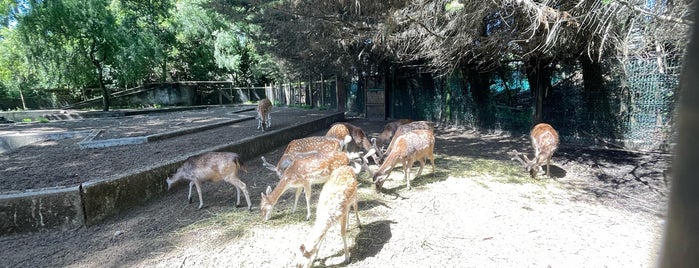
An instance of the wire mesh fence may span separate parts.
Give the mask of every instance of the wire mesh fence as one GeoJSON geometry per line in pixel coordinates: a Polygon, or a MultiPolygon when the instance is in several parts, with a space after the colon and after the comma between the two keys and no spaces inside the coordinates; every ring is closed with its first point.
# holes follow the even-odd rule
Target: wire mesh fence
{"type": "MultiPolygon", "coordinates": [[[[634,150],[649,151],[671,151],[675,139],[673,119],[681,64],[678,60],[664,62],[662,70],[658,67],[656,59],[637,58],[612,66],[598,90],[585,90],[581,67],[575,66],[553,73],[552,86],[546,93],[543,103],[543,120],[553,125],[559,132],[563,143],[600,144],[634,150]]],[[[449,125],[488,131],[506,131],[516,135],[528,133],[532,125],[534,100],[525,75],[515,68],[509,68],[507,72],[495,71],[489,78],[487,94],[481,96],[469,83],[467,75],[457,72],[449,76],[435,77],[430,74],[413,72],[397,75],[391,82],[392,86],[387,87],[386,110],[388,119],[408,118],[434,121],[449,125]]],[[[361,105],[364,88],[360,80],[347,86],[349,113],[362,115],[364,109],[361,105]]]]}

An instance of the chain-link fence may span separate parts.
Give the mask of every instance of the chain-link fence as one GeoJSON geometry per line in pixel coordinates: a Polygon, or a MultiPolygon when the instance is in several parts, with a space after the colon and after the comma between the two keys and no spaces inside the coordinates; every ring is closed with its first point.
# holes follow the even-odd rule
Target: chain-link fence
{"type": "MultiPolygon", "coordinates": [[[[552,86],[545,94],[543,105],[543,121],[550,123],[559,131],[562,142],[604,145],[642,151],[670,150],[675,139],[673,122],[675,102],[681,63],[677,61],[665,62],[660,70],[656,59],[636,58],[623,63],[609,63],[599,90],[586,90],[583,84],[582,68],[578,65],[556,70],[552,78],[552,86]]],[[[510,66],[502,70],[496,70],[487,75],[477,74],[486,78],[486,90],[482,92],[472,86],[477,84],[468,75],[458,71],[449,76],[435,77],[429,73],[407,72],[390,77],[386,95],[386,117],[390,119],[407,118],[436,121],[444,124],[487,131],[507,131],[516,135],[527,134],[532,125],[534,100],[526,77],[517,66],[510,66]]],[[[362,79],[356,78],[347,88],[349,113],[362,115],[364,90],[362,79]]]]}

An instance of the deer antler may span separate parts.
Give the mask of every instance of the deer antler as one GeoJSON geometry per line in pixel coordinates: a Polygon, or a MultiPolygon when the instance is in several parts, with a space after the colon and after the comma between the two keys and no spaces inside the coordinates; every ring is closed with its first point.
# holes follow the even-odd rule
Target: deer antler
{"type": "Polygon", "coordinates": [[[507,153],[507,154],[512,156],[511,160],[516,160],[520,162],[523,166],[523,167],[527,168],[528,164],[532,163],[531,162],[528,158],[526,154],[522,153],[520,153],[516,150],[513,149],[513,150],[507,153]]]}
{"type": "Polygon", "coordinates": [[[279,171],[277,170],[276,166],[273,165],[266,161],[265,157],[263,156],[261,156],[261,160],[263,161],[263,166],[269,169],[274,172],[281,177],[281,175],[279,171]]]}

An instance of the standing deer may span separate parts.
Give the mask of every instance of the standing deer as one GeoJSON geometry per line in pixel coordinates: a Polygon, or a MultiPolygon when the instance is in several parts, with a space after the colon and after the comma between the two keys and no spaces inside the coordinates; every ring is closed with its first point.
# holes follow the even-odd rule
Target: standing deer
{"type": "Polygon", "coordinates": [[[330,179],[326,182],[321,191],[316,211],[316,219],[311,231],[308,235],[305,241],[299,248],[299,252],[297,252],[294,263],[296,267],[311,267],[319,250],[321,243],[330,227],[339,222],[340,228],[340,232],[344,246],[345,263],[349,263],[350,259],[350,253],[347,244],[347,232],[350,207],[354,208],[357,226],[361,228],[358,212],[357,191],[358,183],[355,172],[348,166],[342,166],[333,171],[330,179]]]}
{"type": "Polygon", "coordinates": [[[419,177],[424,167],[426,158],[431,159],[433,174],[435,165],[433,152],[435,140],[432,130],[417,129],[397,136],[393,144],[393,148],[386,159],[373,176],[373,181],[378,192],[382,187],[383,183],[397,163],[402,163],[408,190],[411,189],[410,180],[410,170],[415,161],[420,161],[420,167],[415,177],[419,177]]]}
{"type": "Polygon", "coordinates": [[[534,149],[534,158],[530,161],[526,154],[517,152],[515,149],[508,153],[513,156],[512,160],[518,160],[529,173],[532,178],[536,178],[539,172],[543,172],[542,165],[546,164],[546,175],[550,176],[550,162],[553,154],[557,149],[559,145],[559,136],[556,130],[551,125],[544,123],[539,123],[531,130],[530,135],[532,146],[534,149]]]}
{"type": "MultiPolygon", "coordinates": [[[[306,220],[310,219],[311,212],[310,210],[311,188],[312,184],[321,184],[327,181],[334,170],[342,166],[347,166],[350,161],[348,154],[341,151],[333,151],[329,152],[313,152],[305,153],[291,161],[290,165],[281,173],[277,173],[280,178],[279,182],[273,190],[269,185],[265,192],[261,194],[260,210],[265,222],[271,217],[274,206],[285,191],[290,188],[297,188],[292,212],[295,212],[301,191],[305,192],[307,211],[306,220]]],[[[265,165],[272,165],[268,163],[265,165]]]]}
{"type": "Polygon", "coordinates": [[[414,121],[410,119],[399,119],[399,120],[386,124],[383,130],[379,135],[376,141],[375,147],[383,151],[383,147],[388,145],[388,144],[392,139],[395,133],[399,126],[410,123],[414,121]]]}
{"type": "Polygon", "coordinates": [[[298,156],[308,152],[321,152],[342,151],[345,146],[352,138],[347,135],[343,141],[332,137],[320,136],[313,136],[304,138],[292,140],[287,146],[277,165],[277,166],[272,165],[267,162],[264,157],[261,157],[263,161],[263,166],[279,174],[281,174],[290,164],[293,159],[298,156]]]}
{"type": "Polygon", "coordinates": [[[333,137],[339,139],[343,139],[348,136],[352,137],[351,138],[351,144],[353,144],[355,148],[353,149],[358,149],[364,152],[364,158],[365,163],[368,162],[368,157],[372,157],[372,158],[376,164],[380,164],[379,160],[382,158],[381,151],[378,150],[373,146],[363,130],[361,128],[348,123],[334,123],[331,127],[327,132],[325,136],[329,137],[333,137]],[[379,154],[377,157],[377,152],[379,154]]]}
{"type": "Polygon", "coordinates": [[[246,171],[241,164],[239,155],[231,152],[209,152],[201,155],[188,158],[172,177],[166,179],[169,191],[174,183],[180,180],[189,180],[189,187],[188,202],[192,203],[192,187],[195,186],[199,197],[200,204],[199,209],[203,208],[203,201],[201,189],[201,183],[208,181],[216,182],[222,180],[232,184],[236,189],[237,197],[236,206],[240,206],[240,195],[241,189],[244,194],[249,210],[251,209],[251,204],[248,191],[245,184],[237,176],[238,170],[246,171]]]}
{"type": "Polygon", "coordinates": [[[426,121],[416,121],[408,123],[398,126],[385,152],[384,153],[384,157],[390,154],[394,143],[400,135],[416,130],[427,130],[433,133],[434,125],[432,122],[426,121]]]}
{"type": "Polygon", "coordinates": [[[261,129],[264,133],[265,129],[271,127],[271,116],[272,104],[270,100],[266,98],[259,101],[257,106],[256,109],[257,115],[258,125],[257,129],[261,129]]]}

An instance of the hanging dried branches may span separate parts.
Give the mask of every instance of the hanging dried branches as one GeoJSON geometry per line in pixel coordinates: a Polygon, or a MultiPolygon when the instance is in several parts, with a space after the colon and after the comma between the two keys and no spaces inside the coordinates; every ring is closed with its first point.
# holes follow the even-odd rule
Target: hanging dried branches
{"type": "Polygon", "coordinates": [[[406,1],[343,0],[335,1],[294,0],[290,1],[273,2],[266,7],[260,22],[266,35],[274,45],[270,47],[275,54],[302,67],[342,68],[364,64],[368,61],[385,60],[401,64],[418,65],[437,71],[445,72],[466,66],[487,69],[515,60],[524,60],[533,55],[547,55],[552,58],[576,58],[582,55],[598,61],[604,57],[649,51],[673,49],[673,53],[680,53],[686,44],[688,27],[694,23],[689,19],[691,1],[667,1],[664,6],[651,6],[642,0],[582,0],[574,1],[552,0],[416,0],[406,1]],[[445,8],[458,2],[460,9],[445,8]]]}

